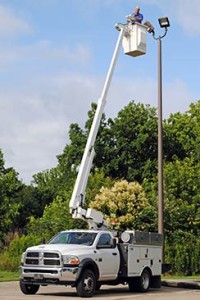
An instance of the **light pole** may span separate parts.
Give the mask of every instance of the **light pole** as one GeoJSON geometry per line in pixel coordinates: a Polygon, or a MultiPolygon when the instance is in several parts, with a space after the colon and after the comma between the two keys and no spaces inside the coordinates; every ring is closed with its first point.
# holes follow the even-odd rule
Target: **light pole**
{"type": "MultiPolygon", "coordinates": [[[[149,22],[148,21],[143,24],[147,26],[148,33],[152,33],[154,39],[158,41],[158,233],[163,234],[164,234],[164,201],[163,180],[163,135],[162,114],[162,39],[166,36],[168,28],[170,25],[169,20],[167,17],[163,17],[158,19],[161,28],[165,28],[165,31],[163,35],[160,35],[156,38],[155,33],[153,25],[149,22]]],[[[164,249],[162,254],[163,260],[164,262],[164,249]]]]}
{"type": "Polygon", "coordinates": [[[165,18],[159,18],[158,20],[161,28],[165,27],[165,33],[157,38],[153,35],[154,39],[158,39],[158,204],[159,202],[158,209],[158,232],[163,234],[164,232],[164,219],[163,215],[164,207],[164,202],[163,181],[163,137],[162,116],[162,40],[161,40],[167,33],[167,29],[170,25],[169,21],[167,17],[163,17],[165,18]]]}

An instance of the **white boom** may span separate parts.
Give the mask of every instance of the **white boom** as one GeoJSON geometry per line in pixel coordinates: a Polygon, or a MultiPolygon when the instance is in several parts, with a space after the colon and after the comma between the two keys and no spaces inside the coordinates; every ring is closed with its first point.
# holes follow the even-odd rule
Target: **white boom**
{"type": "MultiPolygon", "coordinates": [[[[120,47],[123,37],[125,38],[125,42],[129,42],[131,34],[133,27],[132,25],[123,25],[119,23],[114,27],[119,31],[119,35],[112,58],[111,62],[104,85],[101,96],[98,101],[97,108],[95,114],[86,145],[82,159],[77,177],[74,188],[69,205],[70,211],[73,218],[75,218],[87,220],[90,228],[108,228],[108,223],[104,219],[102,213],[90,208],[84,210],[83,206],[85,199],[85,191],[87,183],[93,160],[95,154],[94,145],[100,124],[105,104],[108,91],[119,52],[120,47]]],[[[126,54],[128,54],[132,56],[136,56],[134,51],[128,49],[126,54]]],[[[138,48],[137,51],[137,55],[145,54],[143,50],[138,54],[138,48]]],[[[137,27],[138,25],[133,25],[137,27]]]]}
{"type": "Polygon", "coordinates": [[[89,223],[90,227],[98,227],[100,226],[107,227],[108,224],[105,221],[102,214],[96,210],[90,209],[85,210],[82,206],[84,202],[85,198],[85,191],[91,167],[95,153],[94,146],[95,141],[98,131],[104,108],[108,91],[111,81],[113,73],[116,63],[121,43],[124,33],[124,27],[122,27],[120,31],[119,35],[113,55],[106,79],[101,96],[98,101],[97,107],[93,121],[88,138],[84,152],[79,170],[74,188],[71,199],[69,204],[70,212],[74,218],[87,219],[89,223]]]}

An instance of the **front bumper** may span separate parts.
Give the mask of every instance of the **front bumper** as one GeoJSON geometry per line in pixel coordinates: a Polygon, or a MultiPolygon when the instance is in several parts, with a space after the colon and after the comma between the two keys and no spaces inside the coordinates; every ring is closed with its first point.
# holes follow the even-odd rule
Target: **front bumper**
{"type": "Polygon", "coordinates": [[[29,282],[43,284],[55,284],[70,283],[76,282],[77,278],[77,275],[79,267],[72,267],[52,268],[24,267],[23,265],[21,268],[21,280],[25,282],[29,282]]]}

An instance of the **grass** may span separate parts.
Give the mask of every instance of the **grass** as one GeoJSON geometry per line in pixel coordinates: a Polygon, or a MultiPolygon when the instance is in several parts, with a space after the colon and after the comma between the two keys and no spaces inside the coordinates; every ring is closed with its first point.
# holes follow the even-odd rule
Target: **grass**
{"type": "Polygon", "coordinates": [[[172,279],[172,280],[175,279],[188,279],[199,280],[200,282],[200,275],[189,276],[179,275],[172,275],[166,274],[168,275],[163,275],[162,278],[163,280],[172,279]]]}
{"type": "Polygon", "coordinates": [[[16,281],[18,281],[20,276],[20,275],[19,271],[14,272],[8,271],[4,271],[0,270],[0,282],[16,281]]]}

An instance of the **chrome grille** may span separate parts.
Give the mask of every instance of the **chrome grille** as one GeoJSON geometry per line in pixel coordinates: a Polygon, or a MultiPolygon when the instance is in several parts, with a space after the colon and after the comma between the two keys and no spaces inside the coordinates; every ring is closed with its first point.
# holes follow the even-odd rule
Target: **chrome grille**
{"type": "Polygon", "coordinates": [[[37,265],[39,264],[39,260],[37,259],[32,258],[30,259],[26,259],[26,264],[37,265]]]}
{"type": "Polygon", "coordinates": [[[28,252],[26,256],[29,257],[39,257],[39,252],[28,252]]]}
{"type": "Polygon", "coordinates": [[[44,265],[54,265],[59,266],[60,264],[60,260],[56,260],[44,259],[44,265]]]}
{"type": "Polygon", "coordinates": [[[59,258],[59,254],[58,253],[50,252],[44,252],[44,257],[47,258],[59,258]]]}
{"type": "Polygon", "coordinates": [[[25,258],[25,265],[29,265],[34,266],[32,265],[41,266],[61,266],[61,257],[60,253],[56,252],[35,252],[29,251],[31,252],[27,252],[25,258]]]}

